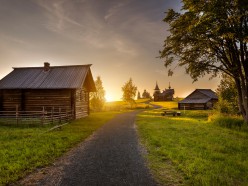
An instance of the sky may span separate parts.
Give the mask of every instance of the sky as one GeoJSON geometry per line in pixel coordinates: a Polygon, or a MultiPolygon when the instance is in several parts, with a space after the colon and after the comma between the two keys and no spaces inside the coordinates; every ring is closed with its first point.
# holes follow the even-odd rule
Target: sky
{"type": "Polygon", "coordinates": [[[122,96],[122,92],[121,88],[131,77],[138,90],[142,94],[145,88],[152,95],[157,81],[159,89],[163,90],[168,87],[170,82],[171,87],[175,89],[175,97],[184,97],[197,88],[208,88],[215,90],[219,82],[218,77],[209,81],[209,77],[205,77],[194,83],[192,79],[185,72],[183,67],[176,69],[172,77],[168,77],[167,69],[164,66],[163,60],[159,58],[159,50],[162,50],[164,40],[169,34],[168,29],[168,25],[162,21],[165,16],[165,12],[170,8],[180,11],[181,7],[180,0],[0,0],[0,79],[12,71],[12,67],[43,66],[44,62],[49,62],[52,66],[92,64],[91,68],[94,80],[97,76],[101,77],[106,94],[107,101],[121,100],[122,96]]]}

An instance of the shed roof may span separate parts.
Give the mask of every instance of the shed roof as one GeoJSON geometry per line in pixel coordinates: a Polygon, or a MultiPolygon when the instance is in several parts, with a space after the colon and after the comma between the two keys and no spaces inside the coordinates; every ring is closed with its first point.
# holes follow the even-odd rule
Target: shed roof
{"type": "Polygon", "coordinates": [[[210,98],[196,99],[188,99],[184,98],[186,99],[179,101],[179,103],[206,103],[212,99],[210,98]]]}
{"type": "Polygon", "coordinates": [[[210,89],[197,89],[190,94],[184,99],[178,102],[181,103],[206,103],[212,99],[218,99],[218,98],[215,92],[210,89]],[[199,92],[207,97],[204,98],[194,98],[193,94],[197,92],[199,92]]]}
{"type": "Polygon", "coordinates": [[[210,89],[196,89],[196,91],[198,91],[208,96],[209,97],[214,99],[218,99],[218,98],[215,92],[210,89]]]}
{"type": "Polygon", "coordinates": [[[95,91],[95,87],[93,78],[91,73],[90,66],[92,65],[72,65],[70,66],[49,66],[49,70],[45,70],[44,67],[27,67],[13,68],[13,71],[6,76],[0,80],[0,89],[73,89],[82,88],[86,83],[89,91],[95,91]]]}

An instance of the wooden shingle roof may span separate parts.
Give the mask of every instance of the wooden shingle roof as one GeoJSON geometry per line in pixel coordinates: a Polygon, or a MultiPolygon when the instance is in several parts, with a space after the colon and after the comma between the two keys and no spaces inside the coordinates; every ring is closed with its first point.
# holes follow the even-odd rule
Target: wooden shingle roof
{"type": "Polygon", "coordinates": [[[210,98],[214,99],[218,99],[218,98],[215,92],[210,89],[196,89],[196,91],[198,91],[206,95],[210,98]]]}
{"type": "Polygon", "coordinates": [[[90,66],[92,65],[74,65],[70,66],[52,66],[47,69],[43,67],[29,67],[13,68],[13,71],[6,76],[0,80],[0,89],[75,89],[82,88],[86,82],[88,91],[95,91],[95,87],[93,78],[91,73],[90,66]]]}
{"type": "Polygon", "coordinates": [[[184,99],[178,102],[179,103],[206,103],[212,99],[218,99],[218,98],[215,92],[210,89],[197,89],[190,94],[184,99]],[[193,96],[198,92],[202,94],[202,96],[200,97],[196,96],[198,97],[193,96]]]}

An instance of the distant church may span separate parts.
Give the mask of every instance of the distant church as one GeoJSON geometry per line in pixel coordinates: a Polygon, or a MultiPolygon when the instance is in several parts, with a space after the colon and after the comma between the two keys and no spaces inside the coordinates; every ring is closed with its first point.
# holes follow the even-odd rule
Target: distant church
{"type": "Polygon", "coordinates": [[[154,99],[155,103],[157,101],[172,101],[174,97],[174,89],[171,89],[170,82],[169,85],[168,89],[166,89],[161,92],[160,91],[159,87],[158,86],[157,82],[156,81],[156,85],[155,87],[153,97],[154,95],[154,99]]]}

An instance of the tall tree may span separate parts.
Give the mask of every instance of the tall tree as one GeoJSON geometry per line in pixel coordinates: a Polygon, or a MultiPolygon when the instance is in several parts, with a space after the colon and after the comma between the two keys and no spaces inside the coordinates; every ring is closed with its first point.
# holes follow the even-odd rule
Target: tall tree
{"type": "Polygon", "coordinates": [[[164,20],[169,24],[169,30],[171,34],[165,40],[163,49],[160,53],[160,57],[165,60],[165,67],[170,67],[175,61],[177,66],[186,66],[186,71],[193,79],[195,81],[206,74],[210,74],[214,77],[220,72],[227,74],[234,79],[238,94],[239,108],[245,121],[248,122],[248,52],[247,48],[248,36],[248,5],[247,0],[182,0],[183,5],[181,13],[176,12],[172,9],[168,10],[167,14],[164,20]]]}
{"type": "Polygon", "coordinates": [[[102,110],[105,103],[105,91],[100,76],[97,76],[97,79],[95,81],[96,90],[97,90],[96,92],[92,92],[90,96],[91,100],[90,98],[90,105],[92,109],[96,111],[100,111],[102,110]]]}
{"type": "Polygon", "coordinates": [[[132,107],[132,104],[136,101],[134,101],[137,89],[137,88],[133,83],[132,78],[130,78],[124,85],[122,88],[123,94],[122,99],[127,102],[131,104],[132,107]]]}
{"type": "Polygon", "coordinates": [[[148,99],[146,98],[150,99],[151,98],[150,93],[145,90],[144,91],[142,94],[142,98],[145,98],[148,99]]]}

